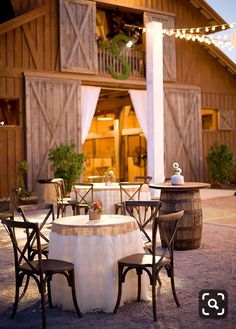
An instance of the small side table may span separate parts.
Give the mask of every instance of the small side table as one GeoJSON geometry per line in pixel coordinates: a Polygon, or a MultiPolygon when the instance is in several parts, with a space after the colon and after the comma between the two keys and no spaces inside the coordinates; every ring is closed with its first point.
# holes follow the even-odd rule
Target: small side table
{"type": "MultiPolygon", "coordinates": [[[[175,240],[174,247],[177,250],[188,250],[200,248],[202,233],[202,211],[200,194],[199,189],[204,188],[209,188],[211,184],[199,182],[187,182],[182,185],[172,185],[171,182],[166,182],[161,184],[149,184],[149,188],[159,189],[161,190],[160,201],[162,201],[162,205],[160,209],[160,214],[164,214],[174,212],[181,210],[184,210],[184,215],[180,221],[177,232],[175,240]]],[[[162,245],[164,246],[164,239],[162,239],[162,231],[161,234],[162,245]]]]}

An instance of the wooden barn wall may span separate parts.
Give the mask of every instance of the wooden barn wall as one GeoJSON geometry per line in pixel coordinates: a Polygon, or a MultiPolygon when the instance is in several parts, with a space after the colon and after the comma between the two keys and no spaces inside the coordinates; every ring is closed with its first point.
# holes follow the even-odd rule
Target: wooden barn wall
{"type": "Polygon", "coordinates": [[[22,79],[13,77],[0,77],[0,98],[19,99],[19,104],[20,120],[19,125],[15,126],[0,126],[0,192],[0,197],[8,197],[11,187],[16,185],[17,173],[17,165],[24,157],[24,132],[22,116],[23,104],[22,96],[23,90],[22,83],[22,79]]]}
{"type": "Polygon", "coordinates": [[[16,185],[17,175],[17,163],[26,158],[25,147],[25,109],[24,84],[23,71],[54,71],[59,69],[57,12],[56,1],[17,1],[12,5],[16,6],[15,11],[17,14],[22,13],[22,18],[25,22],[23,25],[19,16],[8,22],[1,24],[0,35],[0,47],[1,51],[0,58],[0,98],[12,98],[19,99],[20,122],[20,126],[8,126],[0,127],[0,161],[1,165],[0,178],[0,198],[9,196],[9,192],[11,187],[16,185]],[[25,13],[30,7],[34,13],[25,13]],[[36,18],[29,22],[32,17],[36,18]],[[37,6],[42,6],[39,8],[34,8],[37,6]]]}
{"type": "MultiPolygon", "coordinates": [[[[205,108],[212,108],[222,112],[230,110],[233,110],[234,115],[231,119],[231,126],[235,129],[229,130],[220,130],[220,128],[214,131],[207,130],[203,130],[203,146],[204,168],[204,177],[207,182],[209,178],[208,172],[208,168],[206,158],[208,154],[210,146],[217,142],[223,144],[227,144],[230,149],[234,154],[234,162],[236,162],[236,129],[235,131],[236,125],[236,95],[229,94],[207,93],[202,93],[202,106],[205,108]]],[[[235,167],[233,178],[234,181],[236,181],[236,169],[235,167]]]]}

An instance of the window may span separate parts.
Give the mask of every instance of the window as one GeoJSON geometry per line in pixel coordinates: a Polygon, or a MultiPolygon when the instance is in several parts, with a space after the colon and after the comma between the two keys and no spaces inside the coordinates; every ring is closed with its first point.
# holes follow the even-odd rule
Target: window
{"type": "Polygon", "coordinates": [[[19,99],[1,99],[0,97],[0,123],[2,126],[5,125],[19,125],[19,99]]]}
{"type": "Polygon", "coordinates": [[[202,129],[207,130],[217,130],[218,128],[218,110],[214,109],[203,109],[201,110],[202,118],[202,129]]]}

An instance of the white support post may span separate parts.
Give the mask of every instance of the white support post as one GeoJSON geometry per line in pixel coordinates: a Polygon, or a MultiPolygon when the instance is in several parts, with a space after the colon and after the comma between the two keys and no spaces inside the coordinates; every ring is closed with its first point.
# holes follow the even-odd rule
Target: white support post
{"type": "Polygon", "coordinates": [[[162,24],[158,22],[149,22],[146,27],[146,70],[147,92],[147,124],[148,128],[147,145],[148,175],[153,176],[152,182],[157,183],[164,182],[165,178],[164,173],[164,105],[163,76],[163,47],[162,24]]]}

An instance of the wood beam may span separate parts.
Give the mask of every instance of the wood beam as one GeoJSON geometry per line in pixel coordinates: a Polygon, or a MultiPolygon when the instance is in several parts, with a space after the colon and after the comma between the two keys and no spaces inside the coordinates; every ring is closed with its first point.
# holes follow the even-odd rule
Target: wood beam
{"type": "Polygon", "coordinates": [[[48,4],[47,4],[39,7],[17,17],[0,25],[0,35],[1,35],[8,32],[13,30],[33,20],[46,14],[48,10],[49,7],[48,4]]]}

